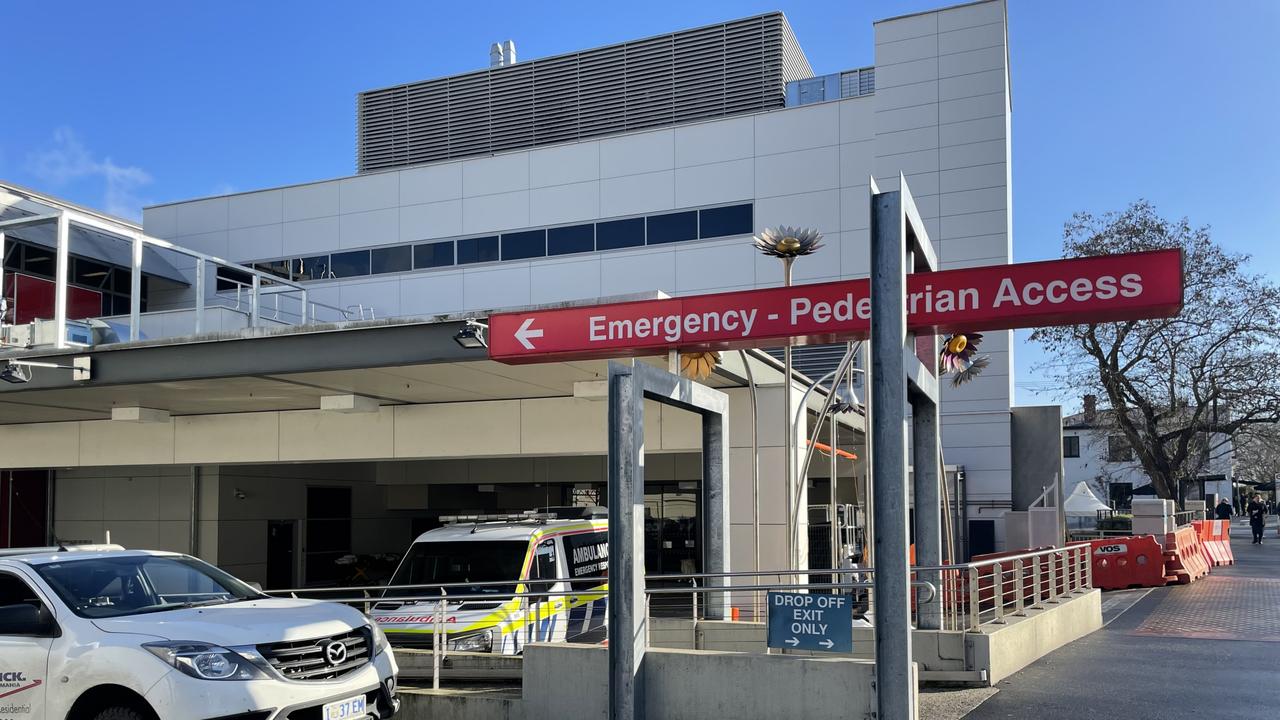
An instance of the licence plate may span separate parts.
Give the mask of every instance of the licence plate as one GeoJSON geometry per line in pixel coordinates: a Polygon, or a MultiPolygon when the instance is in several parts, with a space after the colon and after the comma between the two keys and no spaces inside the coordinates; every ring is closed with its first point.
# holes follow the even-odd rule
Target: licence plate
{"type": "Polygon", "coordinates": [[[322,720],[349,720],[363,718],[367,715],[367,701],[364,695],[354,697],[330,703],[323,705],[322,720]]]}

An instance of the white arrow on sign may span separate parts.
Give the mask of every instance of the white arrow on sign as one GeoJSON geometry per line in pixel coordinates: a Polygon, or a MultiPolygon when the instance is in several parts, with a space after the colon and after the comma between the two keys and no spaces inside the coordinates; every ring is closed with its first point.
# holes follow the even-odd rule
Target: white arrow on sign
{"type": "Polygon", "coordinates": [[[525,349],[530,350],[536,349],[530,338],[540,338],[544,336],[544,330],[540,329],[530,329],[535,318],[527,318],[522,324],[518,330],[514,333],[514,337],[522,344],[525,349]]]}
{"type": "Polygon", "coordinates": [[[823,646],[828,649],[833,648],[834,643],[831,639],[826,639],[818,643],[818,644],[823,646]]]}
{"type": "Polygon", "coordinates": [[[793,637],[783,642],[794,647],[798,645],[800,642],[798,639],[793,637]]]}

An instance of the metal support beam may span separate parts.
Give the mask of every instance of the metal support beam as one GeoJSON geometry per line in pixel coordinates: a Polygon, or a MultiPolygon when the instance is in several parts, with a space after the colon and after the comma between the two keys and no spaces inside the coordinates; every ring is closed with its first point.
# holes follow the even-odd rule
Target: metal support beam
{"type": "Polygon", "coordinates": [[[906,419],[907,396],[905,350],[907,341],[906,310],[906,262],[905,225],[900,192],[879,193],[873,178],[870,183],[871,259],[871,286],[870,449],[872,474],[874,478],[875,553],[874,622],[877,687],[877,720],[912,720],[914,715],[909,584],[906,419]]]}
{"type": "MultiPolygon", "coordinates": [[[[609,636],[609,720],[642,720],[645,716],[644,662],[648,630],[644,581],[644,401],[648,399],[701,415],[703,444],[702,517],[702,557],[704,573],[725,572],[729,555],[728,524],[729,501],[725,463],[728,440],[728,398],[725,394],[642,363],[630,364],[609,362],[608,468],[610,571],[608,614],[609,636]]],[[[705,605],[707,618],[723,619],[724,593],[709,593],[705,605]]]]}
{"type": "Polygon", "coordinates": [[[60,349],[67,348],[67,302],[69,259],[69,217],[65,211],[58,215],[56,225],[57,247],[55,269],[55,327],[56,335],[55,348],[60,349]]]}
{"type": "Polygon", "coordinates": [[[144,245],[141,234],[134,234],[132,238],[132,248],[130,290],[130,323],[129,340],[134,341],[139,340],[141,335],[140,330],[141,301],[142,289],[142,276],[144,245]]]}
{"type": "Polygon", "coordinates": [[[204,329],[206,298],[206,271],[207,273],[206,261],[202,258],[197,258],[195,270],[196,274],[195,281],[195,333],[198,334],[202,333],[204,329]]]}

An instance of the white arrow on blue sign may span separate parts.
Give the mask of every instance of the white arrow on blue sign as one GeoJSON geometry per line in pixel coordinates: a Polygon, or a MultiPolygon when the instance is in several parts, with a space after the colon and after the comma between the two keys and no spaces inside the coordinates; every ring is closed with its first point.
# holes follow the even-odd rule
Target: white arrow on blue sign
{"type": "Polygon", "coordinates": [[[852,623],[851,606],[848,596],[812,593],[769,592],[767,596],[768,614],[767,645],[771,648],[796,649],[833,652],[852,652],[852,623]]]}

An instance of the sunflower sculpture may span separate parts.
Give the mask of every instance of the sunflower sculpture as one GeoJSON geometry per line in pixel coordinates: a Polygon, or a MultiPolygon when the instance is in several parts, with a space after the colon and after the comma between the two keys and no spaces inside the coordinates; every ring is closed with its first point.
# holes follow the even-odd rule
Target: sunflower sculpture
{"type": "Polygon", "coordinates": [[[954,334],[947,337],[943,343],[938,360],[938,374],[952,374],[952,386],[957,387],[971,380],[983,371],[991,363],[987,357],[977,355],[977,349],[981,342],[983,335],[976,333],[954,334]]]}
{"type": "Polygon", "coordinates": [[[822,234],[815,229],[782,226],[775,228],[767,228],[753,238],[754,247],[766,255],[788,260],[811,254],[822,247],[822,234]]]}
{"type": "Polygon", "coordinates": [[[692,352],[680,354],[680,372],[687,378],[697,381],[706,380],[712,373],[721,357],[719,352],[692,352]]]}

